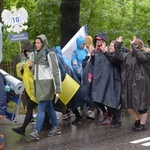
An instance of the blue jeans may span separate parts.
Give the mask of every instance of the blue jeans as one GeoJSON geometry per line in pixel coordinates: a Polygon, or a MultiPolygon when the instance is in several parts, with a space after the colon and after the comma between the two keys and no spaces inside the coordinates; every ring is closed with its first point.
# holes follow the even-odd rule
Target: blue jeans
{"type": "Polygon", "coordinates": [[[41,129],[45,118],[45,110],[47,110],[49,116],[52,124],[54,127],[58,127],[58,122],[56,114],[54,109],[53,106],[52,100],[48,100],[46,101],[40,101],[38,105],[38,106],[37,121],[35,126],[34,129],[39,132],[40,132],[41,129]]]}

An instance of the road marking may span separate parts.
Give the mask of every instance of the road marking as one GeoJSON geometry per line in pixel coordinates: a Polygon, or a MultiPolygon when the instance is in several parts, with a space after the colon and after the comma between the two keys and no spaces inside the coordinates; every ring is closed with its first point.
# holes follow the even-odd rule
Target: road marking
{"type": "Polygon", "coordinates": [[[145,143],[141,144],[141,145],[146,146],[150,146],[150,142],[145,143]]]}
{"type": "Polygon", "coordinates": [[[136,144],[142,142],[144,142],[150,140],[150,137],[146,137],[148,138],[138,139],[140,140],[131,141],[130,143],[136,144]]]}

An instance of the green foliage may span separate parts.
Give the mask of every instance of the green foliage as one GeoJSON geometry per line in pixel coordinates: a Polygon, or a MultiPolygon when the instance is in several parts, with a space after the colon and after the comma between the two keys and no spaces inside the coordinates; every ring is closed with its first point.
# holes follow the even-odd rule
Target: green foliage
{"type": "Polygon", "coordinates": [[[38,0],[36,3],[36,8],[34,14],[34,24],[32,24],[33,26],[31,30],[32,34],[32,38],[34,38],[38,35],[41,34],[45,34],[47,36],[49,43],[49,45],[50,47],[55,46],[59,44],[60,34],[60,0],[38,0]]]}
{"type": "MultiPolygon", "coordinates": [[[[134,35],[139,36],[143,39],[146,44],[149,38],[150,18],[149,20],[150,0],[140,0],[142,1],[136,0],[80,0],[80,27],[87,24],[88,28],[88,34],[92,36],[92,37],[96,34],[100,32],[106,32],[109,38],[109,42],[119,36],[123,36],[124,42],[126,46],[129,46],[129,42],[134,35]]],[[[29,16],[28,23],[27,22],[28,27],[27,31],[29,35],[29,39],[33,42],[36,36],[40,34],[45,34],[48,39],[50,47],[54,46],[59,45],[60,37],[60,16],[61,18],[60,9],[60,4],[63,0],[4,0],[4,8],[10,10],[11,6],[15,5],[18,9],[23,6],[28,12],[29,16]]],[[[6,27],[4,27],[3,42],[3,50],[4,60],[10,60],[20,51],[18,42],[12,43],[10,42],[8,37],[10,33],[6,32],[6,27]]]]}
{"type": "MultiPolygon", "coordinates": [[[[16,34],[14,33],[10,33],[6,31],[7,27],[5,26],[3,30],[3,61],[8,60],[12,60],[16,54],[20,52],[20,49],[19,42],[10,42],[9,37],[10,34],[16,34]]],[[[5,1],[4,2],[4,9],[6,9],[11,10],[11,6],[16,6],[17,9],[20,9],[18,8],[24,7],[28,12],[29,16],[28,27],[32,24],[31,23],[30,17],[32,18],[33,17],[32,12],[30,16],[30,13],[31,12],[36,8],[34,7],[36,6],[34,0],[21,0],[23,1],[17,0],[18,1],[14,0],[7,0],[5,1]]],[[[31,29],[29,29],[26,31],[24,31],[22,32],[28,32],[28,34],[29,34],[29,39],[30,37],[30,32],[29,32],[28,31],[31,29]]],[[[21,43],[22,45],[22,42],[21,43]]]]}
{"type": "Polygon", "coordinates": [[[137,0],[102,0],[104,1],[96,0],[92,0],[94,1],[88,0],[82,0],[81,3],[80,24],[81,26],[87,24],[88,26],[89,35],[95,36],[94,35],[100,32],[106,32],[109,38],[109,42],[119,36],[123,36],[125,45],[129,46],[129,41],[134,35],[142,37],[146,44],[147,44],[147,39],[149,39],[149,28],[150,22],[149,24],[149,19],[150,1],[146,0],[141,1],[137,0]]]}
{"type": "MultiPolygon", "coordinates": [[[[49,41],[49,46],[55,46],[59,44],[60,34],[60,8],[59,10],[61,0],[36,0],[38,1],[32,0],[21,0],[23,1],[17,0],[6,0],[4,4],[4,8],[10,10],[11,10],[11,6],[16,6],[17,9],[24,7],[28,12],[29,17],[27,25],[28,25],[28,29],[24,32],[28,32],[29,38],[32,42],[33,42],[36,36],[40,34],[45,34],[47,37],[49,41]]],[[[6,29],[8,27],[4,27],[3,38],[3,60],[9,60],[13,59],[16,54],[20,52],[20,50],[18,42],[12,43],[9,40],[9,35],[13,33],[8,33],[6,29]]]]}

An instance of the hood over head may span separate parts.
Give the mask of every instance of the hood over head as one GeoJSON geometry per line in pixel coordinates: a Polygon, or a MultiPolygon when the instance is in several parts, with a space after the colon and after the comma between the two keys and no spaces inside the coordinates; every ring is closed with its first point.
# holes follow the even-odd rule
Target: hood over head
{"type": "Polygon", "coordinates": [[[77,49],[81,49],[81,45],[86,43],[85,39],[81,36],[77,38],[76,41],[77,49]]]}
{"type": "Polygon", "coordinates": [[[94,41],[93,42],[95,47],[96,45],[96,40],[100,40],[101,39],[106,42],[106,46],[107,45],[108,39],[106,33],[102,32],[98,34],[94,37],[94,41]]]}
{"type": "Polygon", "coordinates": [[[27,51],[31,52],[35,51],[34,50],[33,46],[29,40],[25,41],[22,47],[24,55],[26,56],[24,57],[27,57],[26,53],[27,51]]]}
{"type": "Polygon", "coordinates": [[[41,51],[42,51],[48,48],[48,42],[46,36],[43,34],[40,35],[35,38],[37,39],[41,39],[42,41],[42,46],[41,51]]]}
{"type": "Polygon", "coordinates": [[[23,44],[22,49],[24,50],[28,50],[33,51],[33,46],[29,40],[26,40],[23,44]]]}

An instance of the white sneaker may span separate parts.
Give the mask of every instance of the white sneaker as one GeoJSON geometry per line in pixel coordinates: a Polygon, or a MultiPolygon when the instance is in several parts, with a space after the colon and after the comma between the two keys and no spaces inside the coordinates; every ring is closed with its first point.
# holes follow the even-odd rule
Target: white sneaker
{"type": "Polygon", "coordinates": [[[61,134],[61,130],[60,127],[52,127],[52,128],[48,134],[47,133],[47,137],[51,137],[52,136],[61,134]]]}

